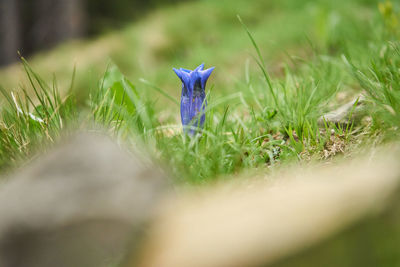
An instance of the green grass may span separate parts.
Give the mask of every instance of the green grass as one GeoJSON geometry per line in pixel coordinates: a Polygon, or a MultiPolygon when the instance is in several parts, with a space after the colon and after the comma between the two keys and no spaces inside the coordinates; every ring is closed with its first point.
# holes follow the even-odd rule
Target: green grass
{"type": "MultiPolygon", "coordinates": [[[[379,11],[375,1],[340,1],[342,5],[332,5],[330,1],[303,2],[286,0],[282,1],[237,1],[231,5],[224,1],[199,1],[155,12],[151,19],[164,21],[159,47],[146,48],[137,36],[147,39],[141,31],[148,28],[156,36],[157,32],[148,19],[119,33],[117,37],[133,45],[130,51],[118,46],[112,52],[115,61],[91,70],[101,78],[96,79],[86,71],[78,69],[71,82],[61,82],[61,90],[54,77],[50,85],[22,59],[22,63],[29,85],[13,93],[7,88],[0,88],[5,99],[0,122],[0,170],[5,171],[37,155],[37,149],[46,149],[62,136],[83,128],[103,128],[133,149],[142,143],[153,157],[169,168],[178,183],[201,184],[244,172],[261,169],[266,171],[295,162],[307,162],[311,160],[330,160],[337,154],[349,156],[366,146],[384,141],[397,142],[400,122],[400,57],[398,39],[399,26],[394,21],[398,16],[381,6],[379,11]],[[192,138],[182,134],[179,119],[179,82],[171,70],[172,66],[192,67],[202,61],[216,66],[215,77],[207,90],[208,106],[206,112],[206,123],[200,134],[192,138]],[[365,105],[368,115],[362,120],[343,125],[319,121],[320,117],[361,92],[366,92],[367,98],[365,105]],[[141,70],[131,62],[135,56],[150,66],[141,70]],[[194,10],[206,15],[207,19],[193,17],[194,10]],[[271,10],[266,17],[262,10],[271,10]],[[82,79],[82,73],[88,76],[82,79]]],[[[49,57],[57,57],[65,47],[59,47],[49,57]]],[[[39,56],[32,61],[34,65],[41,60],[39,56]]],[[[65,65],[62,58],[57,68],[65,65]]],[[[38,63],[39,69],[47,65],[38,63]]]]}

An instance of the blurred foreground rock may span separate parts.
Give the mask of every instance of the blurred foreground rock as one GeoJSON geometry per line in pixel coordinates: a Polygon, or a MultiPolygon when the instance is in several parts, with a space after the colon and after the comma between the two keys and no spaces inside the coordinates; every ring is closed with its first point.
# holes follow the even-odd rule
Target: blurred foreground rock
{"type": "Polygon", "coordinates": [[[13,175],[0,186],[0,267],[44,267],[48,266],[67,267],[114,266],[121,261],[128,246],[135,246],[144,223],[151,217],[153,207],[157,204],[166,188],[166,178],[158,168],[140,158],[121,151],[119,147],[106,137],[92,134],[81,134],[13,175]]]}
{"type": "Polygon", "coordinates": [[[116,266],[145,267],[242,267],[271,266],[275,267],[312,266],[400,266],[400,168],[398,164],[399,148],[384,149],[380,152],[372,151],[364,158],[330,165],[288,170],[267,177],[243,179],[172,195],[167,199],[165,195],[168,191],[165,175],[150,162],[122,151],[108,138],[97,135],[81,134],[13,175],[0,186],[0,267],[45,267],[49,266],[66,267],[116,266]]]}
{"type": "Polygon", "coordinates": [[[400,186],[400,167],[398,163],[399,153],[394,148],[377,153],[373,152],[363,159],[343,162],[337,165],[314,167],[309,170],[297,169],[263,179],[255,179],[225,184],[195,192],[189,192],[178,198],[171,199],[161,210],[145,243],[140,263],[134,261],[128,266],[155,267],[214,267],[293,266],[400,266],[400,186]]]}

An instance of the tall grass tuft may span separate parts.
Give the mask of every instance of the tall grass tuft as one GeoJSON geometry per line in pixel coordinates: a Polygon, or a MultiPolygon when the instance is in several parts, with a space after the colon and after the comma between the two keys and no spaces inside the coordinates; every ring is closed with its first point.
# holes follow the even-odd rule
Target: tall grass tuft
{"type": "Polygon", "coordinates": [[[55,76],[51,86],[46,83],[36,72],[34,72],[25,59],[21,58],[24,69],[29,81],[30,88],[21,87],[21,91],[7,91],[0,85],[0,91],[8,104],[1,111],[0,134],[0,168],[5,168],[13,166],[17,163],[32,156],[37,146],[45,146],[56,141],[60,136],[63,130],[69,126],[77,112],[71,92],[73,84],[74,74],[72,78],[71,86],[65,96],[61,96],[60,91],[57,86],[57,82],[55,76]]]}

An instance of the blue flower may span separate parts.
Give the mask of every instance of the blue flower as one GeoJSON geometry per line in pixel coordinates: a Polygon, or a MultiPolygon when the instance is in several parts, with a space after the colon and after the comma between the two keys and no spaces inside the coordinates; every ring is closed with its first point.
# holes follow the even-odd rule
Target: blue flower
{"type": "Polygon", "coordinates": [[[181,105],[180,104],[181,114],[181,118],[185,133],[190,128],[189,133],[193,135],[196,131],[192,127],[185,127],[188,126],[192,126],[202,128],[204,124],[205,118],[205,109],[207,104],[205,97],[205,89],[206,83],[209,77],[214,69],[214,67],[204,70],[204,62],[194,70],[182,69],[184,68],[177,69],[173,68],[174,71],[181,80],[182,82],[181,105]]]}

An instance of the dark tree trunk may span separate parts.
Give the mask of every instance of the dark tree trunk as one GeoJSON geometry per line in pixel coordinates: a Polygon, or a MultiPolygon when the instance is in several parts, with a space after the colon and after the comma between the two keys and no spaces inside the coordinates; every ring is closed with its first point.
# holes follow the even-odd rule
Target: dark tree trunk
{"type": "Polygon", "coordinates": [[[68,39],[80,36],[84,31],[84,16],[82,0],[35,0],[35,4],[33,8],[34,20],[32,27],[30,39],[33,40],[33,49],[38,50],[46,48],[59,42],[68,39]]]}
{"type": "Polygon", "coordinates": [[[18,7],[18,0],[0,0],[0,65],[4,65],[12,62],[17,59],[17,51],[21,46],[19,16],[18,7]]]}
{"type": "Polygon", "coordinates": [[[19,49],[24,56],[38,50],[42,50],[60,42],[71,38],[78,37],[85,33],[85,21],[84,0],[0,0],[0,65],[5,65],[17,60],[17,52],[19,49]]]}

